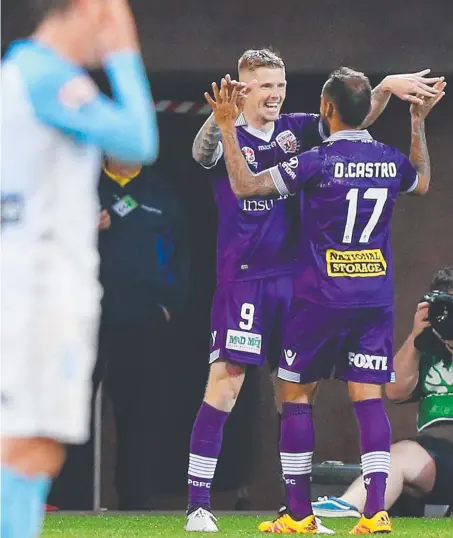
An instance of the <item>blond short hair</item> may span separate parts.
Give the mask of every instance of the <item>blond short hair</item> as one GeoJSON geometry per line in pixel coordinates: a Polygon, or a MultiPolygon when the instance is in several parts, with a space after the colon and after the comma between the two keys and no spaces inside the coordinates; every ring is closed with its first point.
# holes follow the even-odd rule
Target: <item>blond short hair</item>
{"type": "Polygon", "coordinates": [[[284,68],[285,66],[283,59],[275,52],[270,49],[265,48],[257,50],[251,49],[244,52],[238,61],[238,71],[246,70],[253,71],[261,67],[274,68],[284,68]]]}

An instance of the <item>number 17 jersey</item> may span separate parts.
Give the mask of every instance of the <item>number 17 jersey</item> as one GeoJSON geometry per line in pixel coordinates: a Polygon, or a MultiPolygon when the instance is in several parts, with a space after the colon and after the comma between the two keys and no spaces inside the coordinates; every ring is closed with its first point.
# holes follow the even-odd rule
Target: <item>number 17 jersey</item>
{"type": "Polygon", "coordinates": [[[317,148],[293,158],[271,169],[271,173],[277,188],[282,195],[295,194],[303,189],[305,195],[301,197],[302,213],[302,230],[295,284],[295,296],[335,307],[389,306],[393,304],[393,264],[391,246],[390,223],[398,193],[412,191],[418,183],[417,173],[406,157],[397,149],[375,141],[367,131],[341,131],[333,135],[317,148]]]}

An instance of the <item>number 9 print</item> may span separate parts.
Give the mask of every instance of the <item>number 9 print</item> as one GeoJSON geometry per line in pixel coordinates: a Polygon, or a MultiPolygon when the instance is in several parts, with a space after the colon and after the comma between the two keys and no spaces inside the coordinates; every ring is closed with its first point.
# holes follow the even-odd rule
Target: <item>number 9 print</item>
{"type": "Polygon", "coordinates": [[[240,329],[244,330],[248,330],[252,329],[254,318],[255,308],[253,304],[249,303],[244,303],[241,308],[241,316],[242,320],[239,324],[240,329]]]}

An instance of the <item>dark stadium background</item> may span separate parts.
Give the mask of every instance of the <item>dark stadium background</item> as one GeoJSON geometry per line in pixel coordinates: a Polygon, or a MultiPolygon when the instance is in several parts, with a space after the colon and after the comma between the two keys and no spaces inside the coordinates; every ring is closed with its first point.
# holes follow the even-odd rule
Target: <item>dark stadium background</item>
{"type": "MultiPolygon", "coordinates": [[[[393,226],[393,239],[396,270],[396,345],[400,345],[410,329],[414,309],[435,270],[453,262],[453,137],[451,131],[453,112],[453,2],[449,0],[384,0],[380,2],[349,0],[287,1],[239,0],[222,3],[204,0],[132,0],[155,99],[202,101],[203,92],[226,72],[234,73],[236,59],[245,48],[273,45],[287,61],[289,89],[284,111],[318,111],[320,87],[328,72],[339,65],[347,65],[365,71],[375,84],[387,73],[416,71],[430,66],[435,74],[445,74],[450,82],[446,97],[426,122],[432,164],[432,188],[428,196],[422,199],[408,198],[399,200],[393,226]]],[[[216,213],[206,174],[191,160],[191,142],[205,117],[192,115],[160,114],[159,121],[162,143],[159,163],[176,183],[185,201],[191,229],[194,276],[194,289],[187,315],[178,320],[180,336],[177,343],[171,342],[175,376],[168,385],[175,399],[175,414],[169,417],[170,442],[168,453],[173,468],[168,478],[182,495],[172,500],[163,496],[161,508],[183,508],[189,434],[192,418],[179,421],[177,412],[195,416],[204,388],[209,330],[209,302],[215,283],[215,235],[216,213]]],[[[344,386],[328,381],[321,388],[315,409],[316,431],[316,461],[335,460],[359,462],[356,426],[344,386]]],[[[261,418],[256,425],[257,441],[264,451],[252,490],[253,505],[261,509],[274,509],[278,502],[275,451],[276,424],[272,412],[272,399],[269,382],[263,371],[260,392],[261,418]]],[[[409,107],[393,98],[387,110],[371,131],[374,136],[405,151],[409,148],[409,107]]],[[[2,52],[9,41],[27,33],[32,22],[24,0],[2,0],[2,52]]],[[[104,427],[103,506],[114,507],[112,458],[114,437],[107,405],[104,427]]],[[[413,405],[390,405],[389,409],[395,440],[412,436],[415,431],[415,410],[413,405]]],[[[221,495],[215,504],[219,509],[232,507],[232,495],[221,495]]],[[[150,410],[151,416],[161,410],[150,410]]],[[[238,463],[241,454],[238,442],[238,463]]]]}

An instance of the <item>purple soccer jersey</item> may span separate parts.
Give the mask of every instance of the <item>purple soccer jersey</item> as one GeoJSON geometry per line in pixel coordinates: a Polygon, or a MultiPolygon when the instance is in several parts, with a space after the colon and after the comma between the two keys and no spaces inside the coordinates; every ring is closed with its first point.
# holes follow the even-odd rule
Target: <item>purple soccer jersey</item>
{"type": "MultiPolygon", "coordinates": [[[[288,273],[292,271],[297,253],[298,239],[300,228],[299,209],[297,201],[285,195],[275,200],[260,198],[238,200],[231,189],[224,161],[221,157],[223,151],[219,142],[216,163],[212,166],[215,197],[219,212],[217,256],[218,282],[247,280],[288,273]]],[[[264,133],[247,125],[245,118],[241,115],[236,123],[240,146],[251,170],[256,173],[271,167],[319,144],[322,140],[322,133],[318,114],[295,114],[281,115],[275,123],[273,131],[264,133]]]]}
{"type": "Polygon", "coordinates": [[[317,303],[338,307],[356,307],[387,306],[393,304],[393,267],[390,236],[390,223],[396,199],[400,192],[411,192],[417,185],[417,173],[409,161],[399,150],[373,140],[367,131],[344,131],[335,134],[319,147],[282,163],[270,170],[277,188],[282,196],[296,193],[302,189],[304,196],[300,200],[302,208],[302,231],[295,279],[295,296],[317,303]]]}

